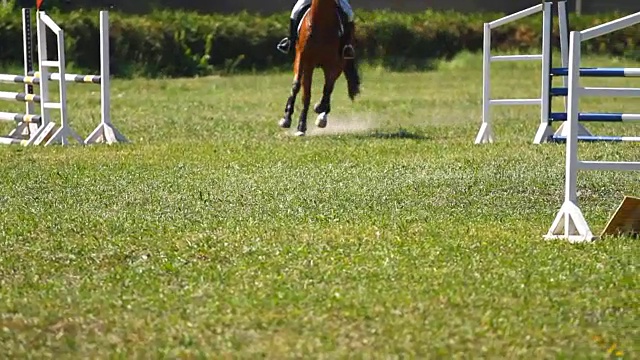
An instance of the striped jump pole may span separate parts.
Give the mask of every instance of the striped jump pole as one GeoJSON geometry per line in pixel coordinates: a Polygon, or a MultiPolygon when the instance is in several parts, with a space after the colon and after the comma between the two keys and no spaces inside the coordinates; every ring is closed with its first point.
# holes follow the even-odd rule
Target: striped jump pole
{"type": "MultiPolygon", "coordinates": [[[[594,135],[579,122],[613,122],[636,121],[640,120],[638,114],[618,114],[596,113],[590,114],[578,113],[578,141],[598,141],[597,139],[604,141],[635,141],[633,137],[602,137],[594,135]]],[[[575,70],[578,77],[619,78],[633,78],[640,77],[640,68],[612,67],[579,67],[575,70]]],[[[637,21],[638,12],[602,25],[596,26],[590,29],[584,30],[580,38],[582,42],[609,32],[611,28],[620,29],[629,26],[637,21]]],[[[600,96],[623,97],[640,97],[640,88],[587,87],[580,87],[580,96],[600,96]]],[[[554,138],[566,138],[568,135],[566,114],[549,112],[549,129],[551,123],[555,121],[565,121],[552,135],[548,137],[549,141],[554,141],[554,138]]],[[[550,73],[551,77],[559,76],[565,79],[570,75],[570,67],[568,65],[558,68],[551,68],[550,73]]],[[[568,97],[570,92],[565,82],[564,87],[550,89],[550,97],[568,97]]]]}
{"type": "MultiPolygon", "coordinates": [[[[621,122],[640,121],[640,114],[626,113],[578,113],[578,126],[579,141],[598,141],[596,139],[602,138],[602,141],[610,141],[603,137],[597,137],[586,129],[580,122],[621,122]]],[[[640,97],[640,88],[591,87],[582,87],[580,96],[598,96],[621,97],[640,97]]],[[[549,123],[556,122],[564,122],[555,132],[552,136],[566,137],[568,135],[566,125],[568,117],[567,113],[549,113],[549,123]]],[[[561,96],[565,97],[569,97],[569,88],[550,88],[550,94],[553,98],[561,96]]],[[[622,77],[620,74],[626,71],[630,72],[621,67],[616,75],[606,77],[622,77]]],[[[621,141],[636,141],[631,138],[623,137],[621,141]]],[[[611,74],[615,73],[610,68],[605,73],[611,74]]],[[[604,77],[605,72],[602,72],[596,76],[604,77]]],[[[585,71],[583,67],[579,72],[578,76],[581,76],[580,72],[585,71]]],[[[550,137],[548,137],[549,141],[555,141],[550,137]]]]}
{"type": "Polygon", "coordinates": [[[0,120],[8,121],[12,121],[28,123],[34,123],[39,124],[41,120],[40,115],[30,114],[23,114],[4,112],[0,112],[0,120]]]}
{"type": "MultiPolygon", "coordinates": [[[[583,94],[589,96],[599,96],[622,97],[636,97],[640,96],[640,88],[625,88],[603,87],[583,87],[583,94]]],[[[550,91],[551,96],[568,96],[568,89],[564,87],[559,88],[551,88],[550,91]]]]}
{"type": "MultiPolygon", "coordinates": [[[[631,122],[640,121],[640,114],[612,113],[578,113],[578,121],[589,122],[631,122]]],[[[568,121],[568,113],[552,113],[550,119],[553,121],[568,121]]]]}
{"type": "MultiPolygon", "coordinates": [[[[101,75],[92,75],[70,74],[65,74],[65,82],[82,83],[86,83],[101,84],[101,75]]],[[[60,73],[49,73],[47,77],[49,81],[60,81],[60,73]]],[[[29,76],[32,76],[39,79],[41,77],[40,72],[33,71],[29,72],[29,76]]]]}
{"type": "Polygon", "coordinates": [[[11,83],[26,84],[35,85],[39,84],[40,80],[39,78],[32,76],[13,75],[7,74],[0,74],[0,82],[3,83],[11,83]]]}
{"type": "Polygon", "coordinates": [[[41,115],[32,114],[24,114],[4,112],[0,112],[0,120],[9,121],[14,121],[18,123],[18,127],[14,130],[15,134],[9,134],[9,136],[0,137],[0,144],[9,145],[20,145],[24,146],[33,145],[38,145],[44,142],[49,136],[54,129],[55,125],[54,123],[43,124],[41,115]],[[23,130],[27,131],[29,136],[25,139],[20,137],[23,130]]]}
{"type": "MultiPolygon", "coordinates": [[[[577,140],[583,142],[640,142],[640,137],[615,136],[577,136],[577,140]]],[[[568,140],[566,136],[556,136],[554,135],[549,138],[550,141],[560,143],[564,143],[568,140]]]]}
{"type": "MultiPolygon", "coordinates": [[[[640,77],[640,68],[581,68],[579,74],[582,77],[640,77]]],[[[568,68],[555,68],[551,69],[551,76],[568,76],[568,68]]]]}
{"type": "MultiPolygon", "coordinates": [[[[19,83],[36,85],[40,83],[40,72],[30,71],[27,76],[4,74],[0,74],[0,82],[5,83],[19,83]]],[[[86,83],[101,84],[101,76],[98,75],[65,74],[65,82],[82,83],[86,83]]],[[[60,73],[51,73],[47,76],[49,81],[60,81],[60,73]]]]}
{"type": "Polygon", "coordinates": [[[10,92],[0,91],[0,100],[12,100],[16,101],[29,102],[40,103],[41,99],[39,95],[23,93],[16,93],[10,92]]]}
{"type": "MultiPolygon", "coordinates": [[[[27,76],[19,75],[0,74],[0,82],[3,83],[25,84],[36,85],[40,84],[40,71],[30,71],[27,76]]],[[[66,74],[64,77],[66,82],[85,84],[100,84],[103,78],[99,75],[66,74]]],[[[47,76],[48,81],[60,81],[60,73],[52,73],[47,76]]]]}
{"type": "Polygon", "coordinates": [[[0,137],[0,144],[5,145],[20,145],[24,146],[29,145],[29,141],[27,140],[9,137],[0,137]]]}

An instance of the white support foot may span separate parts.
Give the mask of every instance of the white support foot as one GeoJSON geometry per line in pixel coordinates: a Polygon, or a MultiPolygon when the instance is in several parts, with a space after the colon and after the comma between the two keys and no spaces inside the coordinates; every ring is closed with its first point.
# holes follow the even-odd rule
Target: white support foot
{"type": "Polygon", "coordinates": [[[43,126],[36,131],[33,135],[28,141],[27,145],[40,145],[46,141],[53,137],[53,133],[55,129],[55,123],[50,122],[46,124],[48,125],[43,126]]]}
{"type": "Polygon", "coordinates": [[[35,145],[40,145],[49,139],[55,129],[55,123],[49,122],[47,125],[39,127],[35,124],[20,123],[15,129],[11,131],[8,137],[4,137],[3,144],[20,144],[24,146],[35,145]],[[6,139],[13,139],[13,142],[6,139]]]}
{"type": "Polygon", "coordinates": [[[119,132],[112,124],[102,123],[84,140],[84,144],[86,145],[94,143],[105,143],[109,144],[118,143],[128,143],[129,141],[126,137],[119,132]]]}
{"type": "MultiPolygon", "coordinates": [[[[569,134],[569,131],[568,126],[564,126],[568,123],[564,121],[556,131],[554,135],[557,136],[564,137],[568,138],[569,134]]],[[[577,124],[578,136],[593,136],[593,134],[588,130],[580,123],[578,122],[577,124]]]]}
{"type": "Polygon", "coordinates": [[[45,147],[54,144],[69,145],[70,143],[68,139],[72,138],[80,144],[84,145],[84,141],[75,131],[68,127],[60,127],[48,141],[46,142],[45,147]]]}
{"type": "Polygon", "coordinates": [[[570,243],[587,242],[594,240],[594,237],[581,211],[577,205],[570,201],[566,201],[562,206],[557,215],[549,231],[545,237],[546,240],[561,239],[567,239],[570,243]]]}
{"type": "Polygon", "coordinates": [[[493,143],[494,142],[494,138],[493,133],[491,127],[489,123],[483,123],[479,131],[475,140],[475,144],[489,143],[493,143]]]}
{"type": "Polygon", "coordinates": [[[553,136],[554,135],[554,131],[552,127],[547,123],[541,123],[538,129],[534,139],[534,144],[540,144],[548,142],[549,137],[553,136]]]}
{"type": "Polygon", "coordinates": [[[28,123],[22,122],[17,125],[17,127],[11,131],[8,135],[8,137],[17,138],[28,138],[32,137],[31,134],[37,133],[39,129],[38,124],[34,123],[28,123]]]}

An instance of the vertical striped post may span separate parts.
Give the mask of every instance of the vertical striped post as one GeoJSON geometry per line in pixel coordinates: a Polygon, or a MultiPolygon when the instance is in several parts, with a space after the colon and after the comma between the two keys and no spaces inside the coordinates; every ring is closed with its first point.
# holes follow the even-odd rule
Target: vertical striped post
{"type": "MultiPolygon", "coordinates": [[[[33,71],[33,52],[31,18],[31,10],[27,8],[22,9],[23,29],[23,35],[24,75],[27,76],[29,72],[33,71]]],[[[25,107],[25,114],[34,114],[34,105],[31,103],[27,103],[25,107]]],[[[30,94],[34,94],[34,89],[32,84],[26,84],[25,87],[25,93],[30,94]]]]}
{"type": "MultiPolygon", "coordinates": [[[[33,53],[31,11],[29,8],[22,8],[22,15],[23,47],[23,64],[25,75],[29,72],[33,70],[33,53]]],[[[38,125],[35,123],[29,123],[23,122],[18,124],[15,128],[9,132],[8,136],[13,138],[27,136],[31,137],[38,132],[38,125]]],[[[30,115],[35,114],[35,104],[26,101],[25,106],[25,114],[30,115]]],[[[32,84],[28,84],[24,83],[24,90],[26,94],[34,94],[34,88],[32,84]]]]}
{"type": "MultiPolygon", "coordinates": [[[[25,107],[25,114],[14,114],[13,119],[18,122],[17,126],[8,134],[8,138],[2,138],[8,141],[2,142],[6,144],[36,145],[42,142],[53,128],[54,124],[49,123],[41,120],[45,116],[36,115],[35,104],[31,102],[26,102],[25,107]],[[28,136],[28,140],[22,140],[23,136],[28,136]]],[[[33,54],[33,36],[32,27],[31,10],[27,8],[22,8],[23,42],[23,57],[24,77],[20,76],[15,77],[20,78],[28,77],[29,73],[33,72],[34,61],[33,54]]],[[[33,85],[34,81],[24,81],[26,98],[34,94],[33,85]]],[[[34,96],[40,98],[42,96],[34,96]]]]}

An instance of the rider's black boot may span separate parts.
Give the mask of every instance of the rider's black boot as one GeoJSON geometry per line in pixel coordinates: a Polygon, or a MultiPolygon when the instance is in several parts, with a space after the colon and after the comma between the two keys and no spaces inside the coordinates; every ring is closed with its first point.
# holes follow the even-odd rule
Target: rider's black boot
{"type": "Polygon", "coordinates": [[[277,49],[283,53],[288,54],[292,48],[295,48],[295,44],[297,36],[297,28],[295,19],[290,19],[289,37],[282,39],[278,45],[277,44],[277,49]]]}
{"type": "Polygon", "coordinates": [[[354,22],[347,22],[345,27],[344,40],[345,44],[342,53],[343,59],[355,59],[355,52],[353,44],[354,38],[354,29],[355,27],[354,22]]]}

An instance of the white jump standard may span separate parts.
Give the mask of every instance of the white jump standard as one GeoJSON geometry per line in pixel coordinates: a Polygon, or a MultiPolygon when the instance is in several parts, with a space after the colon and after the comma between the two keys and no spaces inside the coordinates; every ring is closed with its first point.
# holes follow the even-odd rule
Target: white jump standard
{"type": "Polygon", "coordinates": [[[108,32],[109,17],[107,11],[100,11],[100,30],[101,34],[100,38],[101,60],[101,79],[100,83],[101,89],[101,122],[87,138],[85,144],[104,142],[109,144],[119,142],[128,142],[127,138],[116,129],[111,122],[110,103],[110,80],[109,76],[110,66],[109,50],[110,46],[108,32]]]}
{"type": "MultiPolygon", "coordinates": [[[[475,140],[475,144],[488,143],[493,143],[495,139],[492,128],[491,113],[491,106],[497,106],[536,105],[540,107],[541,122],[547,120],[550,108],[550,99],[549,95],[550,81],[549,75],[551,64],[551,36],[553,25],[552,1],[542,3],[485,24],[484,23],[483,66],[482,124],[475,140]],[[507,61],[541,61],[542,72],[540,97],[525,99],[491,99],[491,63],[507,61]],[[542,13],[542,47],[541,54],[531,55],[511,55],[491,56],[491,33],[493,29],[538,13],[542,13]]],[[[568,28],[566,20],[566,1],[558,1],[559,25],[561,51],[563,55],[563,66],[566,66],[566,41],[563,41],[568,33],[568,28]]],[[[542,137],[549,135],[545,133],[537,135],[533,142],[540,142],[542,137]]]]}
{"type": "MultiPolygon", "coordinates": [[[[39,144],[49,137],[55,126],[53,123],[45,123],[40,115],[34,114],[35,103],[28,100],[25,104],[25,114],[0,112],[0,120],[5,121],[13,121],[17,122],[16,127],[6,136],[0,136],[0,144],[11,144],[30,145],[39,144]]],[[[32,70],[33,62],[33,51],[31,25],[31,13],[29,9],[22,9],[23,36],[23,52],[24,72],[25,76],[13,75],[0,75],[0,82],[24,83],[24,94],[33,94],[33,84],[37,80],[28,79],[27,73],[32,70]],[[26,81],[14,81],[19,78],[26,81]]]]}
{"type": "Polygon", "coordinates": [[[47,145],[58,143],[67,146],[70,137],[79,144],[129,142],[113,125],[110,118],[109,27],[108,12],[100,11],[100,75],[66,74],[64,32],[43,10],[36,13],[39,70],[34,72],[32,55],[30,9],[23,9],[23,35],[25,75],[0,74],[0,82],[6,83],[25,84],[25,93],[0,92],[0,100],[27,101],[26,114],[0,113],[0,120],[17,121],[18,125],[8,136],[0,139],[1,144],[37,145],[43,143],[47,145]],[[69,126],[67,110],[67,82],[74,83],[99,84],[101,88],[101,122],[93,132],[84,140],[69,126]],[[47,28],[55,34],[57,43],[57,59],[53,60],[47,58],[47,28]],[[59,99],[56,103],[50,99],[49,81],[57,81],[59,90],[59,99]],[[51,121],[51,110],[58,110],[60,114],[60,126],[56,129],[55,123],[51,121]],[[35,114],[34,103],[40,105],[40,115],[35,114]],[[39,95],[33,94],[33,85],[39,86],[39,95]],[[50,67],[58,70],[50,73],[50,67]]]}
{"type": "MultiPolygon", "coordinates": [[[[551,126],[554,122],[566,122],[568,109],[565,98],[564,113],[551,113],[551,104],[555,97],[568,97],[567,77],[569,73],[568,66],[568,20],[565,0],[557,1],[562,67],[558,68],[552,67],[552,52],[551,35],[553,27],[552,2],[546,2],[484,24],[483,75],[483,97],[482,124],[475,140],[475,144],[495,142],[495,138],[491,125],[491,106],[540,105],[540,123],[533,140],[534,144],[563,141],[567,138],[567,131],[564,123],[555,132],[551,126]],[[525,99],[491,99],[490,63],[500,61],[528,61],[531,60],[542,60],[541,98],[525,99]],[[541,11],[543,17],[542,36],[542,55],[513,55],[491,56],[491,30],[499,26],[509,23],[541,11]],[[553,77],[562,77],[564,87],[552,87],[553,77]]],[[[580,123],[594,121],[611,122],[639,121],[640,114],[583,113],[578,115],[578,140],[583,141],[637,141],[635,137],[595,136],[580,123]]],[[[640,68],[613,68],[609,67],[595,68],[579,68],[579,77],[640,77],[640,68]]],[[[584,89],[589,95],[606,96],[639,96],[640,88],[602,88],[593,87],[584,89]]],[[[588,39],[595,37],[605,28],[598,26],[593,28],[592,33],[585,33],[588,39]]],[[[615,21],[616,24],[627,24],[632,20],[633,14],[615,21]]]]}
{"type": "MultiPolygon", "coordinates": [[[[580,86],[581,45],[583,41],[600,36],[640,23],[640,12],[579,32],[575,31],[571,32],[568,74],[568,115],[565,124],[569,134],[566,138],[566,148],[565,191],[564,202],[545,238],[550,239],[566,239],[572,242],[581,242],[594,240],[594,236],[587,223],[581,210],[578,205],[577,192],[577,175],[579,170],[604,171],[640,171],[640,162],[583,161],[578,158],[578,142],[579,102],[581,96],[608,96],[608,91],[600,89],[592,89],[580,86]]],[[[640,97],[640,91],[636,89],[627,89],[626,94],[640,97]]]]}
{"type": "Polygon", "coordinates": [[[41,100],[40,105],[42,120],[46,123],[50,121],[50,110],[54,109],[59,110],[60,116],[60,126],[46,143],[46,145],[57,143],[64,145],[69,144],[68,137],[72,138],[82,145],[82,139],[68,124],[66,85],[65,77],[66,71],[64,32],[46,13],[39,11],[36,13],[37,23],[37,36],[39,60],[38,62],[40,70],[41,78],[48,79],[49,73],[49,68],[57,68],[60,75],[58,82],[59,92],[59,102],[52,102],[49,95],[49,81],[41,81],[39,85],[40,89],[41,100]],[[57,42],[57,60],[51,60],[47,59],[48,53],[46,29],[50,29],[55,34],[57,42]]]}

